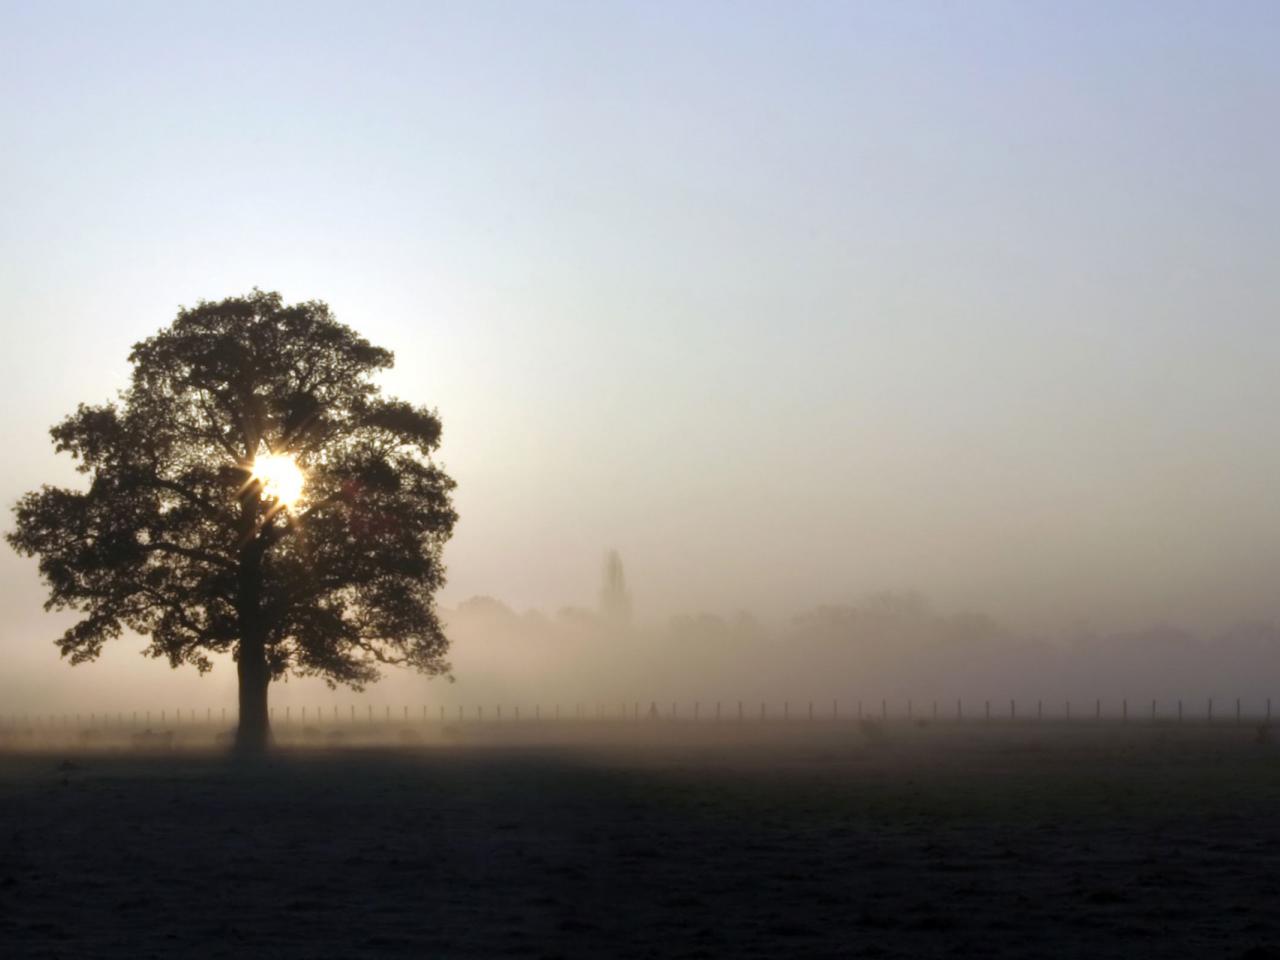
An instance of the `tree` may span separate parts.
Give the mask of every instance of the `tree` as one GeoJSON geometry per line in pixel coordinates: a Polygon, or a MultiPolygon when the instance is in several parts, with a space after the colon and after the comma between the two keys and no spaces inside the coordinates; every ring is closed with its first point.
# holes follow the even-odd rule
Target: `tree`
{"type": "Polygon", "coordinates": [[[20,498],[9,543],[21,554],[35,556],[49,592],[46,609],[75,609],[85,615],[56,642],[72,664],[95,660],[107,641],[130,629],[149,638],[148,655],[209,671],[214,653],[230,653],[237,663],[240,713],[235,745],[256,752],[269,744],[268,684],[286,674],[314,676],[358,689],[378,678],[382,664],[402,664],[432,675],[448,672],[447,645],[433,598],[445,580],[441,552],[457,518],[451,504],[452,480],[431,460],[442,433],[437,413],[382,396],[373,375],[392,366],[393,356],[336,321],[323,301],[284,305],[279,294],[254,290],[250,295],[180,310],[173,323],[131,349],[132,379],[114,404],[83,406],[50,430],[58,452],[69,452],[89,479],[87,491],[45,486],[20,498]]]}
{"type": "Polygon", "coordinates": [[[623,565],[617,550],[610,550],[606,556],[603,569],[600,597],[600,609],[603,616],[615,624],[622,625],[629,623],[631,615],[631,599],[626,586],[623,565]]]}

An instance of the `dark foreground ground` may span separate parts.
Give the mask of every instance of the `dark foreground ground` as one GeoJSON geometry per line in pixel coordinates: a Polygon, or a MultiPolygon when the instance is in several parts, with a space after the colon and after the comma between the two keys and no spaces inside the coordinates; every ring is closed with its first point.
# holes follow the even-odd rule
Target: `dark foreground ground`
{"type": "Polygon", "coordinates": [[[290,748],[259,768],[237,769],[212,753],[16,752],[0,755],[0,955],[7,957],[986,957],[1019,956],[1261,958],[1280,954],[1280,753],[1251,727],[860,727],[852,724],[765,731],[606,730],[562,736],[475,732],[393,748],[290,748]]]}

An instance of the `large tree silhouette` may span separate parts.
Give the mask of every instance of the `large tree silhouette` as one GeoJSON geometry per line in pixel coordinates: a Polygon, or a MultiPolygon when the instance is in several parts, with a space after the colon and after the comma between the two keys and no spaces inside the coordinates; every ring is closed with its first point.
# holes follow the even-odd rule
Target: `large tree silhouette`
{"type": "Polygon", "coordinates": [[[376,679],[383,664],[404,664],[431,675],[447,671],[447,645],[432,598],[445,579],[441,554],[456,519],[449,496],[454,482],[431,460],[442,430],[436,413],[382,396],[372,377],[392,365],[393,357],[335,320],[326,304],[315,300],[286,307],[278,293],[254,293],[181,310],[173,323],[131,349],[132,382],[115,403],[80,407],[51,431],[57,450],[69,452],[89,479],[87,491],[46,486],[20,498],[9,542],[22,554],[35,555],[49,591],[46,609],[75,609],[85,615],[57,640],[63,655],[75,664],[97,658],[105,642],[130,629],[149,638],[148,654],[208,671],[215,653],[230,652],[238,665],[240,711],[236,746],[260,751],[269,742],[268,682],[292,672],[358,688],[376,679]],[[298,473],[301,469],[302,497],[293,501],[298,473]],[[262,467],[285,465],[283,479],[262,467]]]}

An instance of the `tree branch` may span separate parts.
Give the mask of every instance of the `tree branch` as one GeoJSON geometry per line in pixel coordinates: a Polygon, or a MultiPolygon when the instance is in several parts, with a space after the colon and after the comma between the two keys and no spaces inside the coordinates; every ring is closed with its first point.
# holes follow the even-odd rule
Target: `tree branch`
{"type": "Polygon", "coordinates": [[[140,545],[146,552],[159,552],[170,553],[190,559],[212,563],[232,572],[236,569],[236,565],[226,558],[210,552],[193,548],[189,548],[163,541],[152,541],[140,545]]]}

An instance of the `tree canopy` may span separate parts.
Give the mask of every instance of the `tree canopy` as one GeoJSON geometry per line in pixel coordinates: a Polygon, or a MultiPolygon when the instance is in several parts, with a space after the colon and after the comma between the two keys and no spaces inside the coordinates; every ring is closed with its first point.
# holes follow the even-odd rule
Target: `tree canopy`
{"type": "Polygon", "coordinates": [[[132,380],[114,403],[82,406],[51,430],[57,451],[70,453],[88,479],[87,490],[45,486],[20,498],[9,543],[22,554],[36,556],[49,592],[46,608],[79,610],[84,616],[57,641],[73,664],[95,659],[107,641],[130,629],[149,638],[149,654],[208,671],[213,653],[231,653],[240,664],[242,728],[245,722],[246,672],[260,689],[264,732],[266,682],[292,672],[358,688],[378,678],[381,665],[402,664],[431,675],[448,671],[447,645],[433,598],[444,581],[442,550],[457,518],[450,501],[454,483],[431,457],[441,441],[441,422],[436,412],[383,396],[374,377],[392,366],[393,356],[337,321],[323,301],[285,305],[278,293],[255,292],[182,310],[168,327],[132,347],[132,380]],[[254,466],[268,455],[294,462],[305,480],[301,499],[286,504],[254,466]]]}

